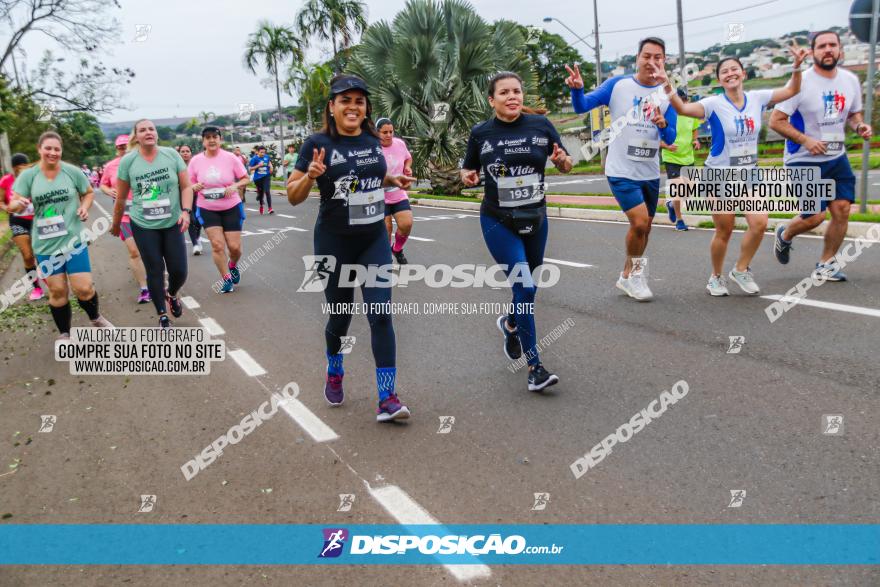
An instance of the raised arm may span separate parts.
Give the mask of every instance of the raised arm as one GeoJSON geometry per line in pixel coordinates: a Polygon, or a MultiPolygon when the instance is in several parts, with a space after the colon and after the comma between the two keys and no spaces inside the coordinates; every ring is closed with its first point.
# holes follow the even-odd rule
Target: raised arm
{"type": "Polygon", "coordinates": [[[807,54],[806,48],[799,48],[795,41],[788,49],[794,59],[792,76],[790,81],[786,86],[777,89],[773,91],[770,102],[775,104],[789,99],[796,95],[800,92],[801,82],[801,71],[800,67],[807,54]]]}

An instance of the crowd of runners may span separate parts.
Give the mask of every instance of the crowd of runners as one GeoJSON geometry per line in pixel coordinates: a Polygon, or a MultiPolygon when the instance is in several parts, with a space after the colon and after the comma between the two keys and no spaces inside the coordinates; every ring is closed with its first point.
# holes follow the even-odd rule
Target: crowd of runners
{"type": "MultiPolygon", "coordinates": [[[[769,126],[786,138],[784,166],[819,166],[822,178],[837,182],[823,251],[814,271],[825,281],[846,281],[835,260],[846,233],[856,182],[843,144],[847,127],[867,141],[873,128],[863,120],[861,88],[857,76],[837,66],[842,57],[839,35],[823,30],[812,37],[810,49],[792,46],[793,72],[786,86],[771,90],[744,90],[745,70],[737,57],[721,58],[715,72],[723,93],[689,102],[686,88],[671,87],[665,69],[665,43],[654,36],[639,42],[635,74],[612,77],[587,94],[578,66],[566,66],[573,107],[580,114],[607,105],[613,120],[627,121],[609,144],[605,172],[612,192],[629,221],[618,288],[637,301],[653,299],[646,280],[648,239],[659,202],[661,157],[670,181],[679,181],[682,166],[693,165],[697,125],[706,120],[712,132],[707,167],[756,167],[759,162],[758,139],[764,109],[774,107],[769,126]],[[812,55],[812,66],[802,73],[802,63],[812,55]]],[[[263,146],[250,156],[224,150],[222,129],[207,125],[202,131],[202,152],[159,146],[157,129],[151,120],[139,120],[128,135],[116,137],[117,157],[103,167],[99,190],[115,202],[110,232],[122,240],[141,304],[152,302],[162,328],[184,312],[179,297],[187,278],[188,260],[184,235],[189,233],[194,255],[202,254],[201,231],[207,236],[224,295],[240,283],[245,189],[254,182],[260,213],[274,214],[270,181],[277,171],[263,146]]],[[[325,296],[331,307],[352,307],[354,288],[340,286],[341,265],[385,266],[408,263],[403,251],[414,222],[406,191],[413,183],[412,156],[388,117],[375,119],[367,83],[352,74],[332,78],[321,129],[306,139],[297,153],[291,145],[282,162],[288,203],[295,206],[305,201],[315,187],[321,196],[314,232],[314,255],[336,258],[336,269],[327,270],[325,296]]],[[[563,173],[571,172],[573,161],[545,113],[524,105],[523,81],[516,73],[500,72],[487,81],[486,96],[493,115],[470,131],[460,174],[465,187],[484,186],[479,222],[489,254],[509,273],[531,277],[542,262],[550,228],[546,218],[545,171],[549,162],[563,173]]],[[[69,336],[71,324],[68,285],[95,327],[113,327],[100,313],[86,245],[79,237],[96,193],[82,170],[63,161],[61,136],[47,131],[38,140],[39,161],[32,165],[23,154],[13,156],[13,173],[0,179],[0,187],[15,241],[33,285],[30,300],[42,298],[44,283],[49,292],[49,305],[61,338],[69,336]]],[[[390,305],[392,290],[380,275],[377,282],[361,284],[376,370],[379,421],[402,419],[411,415],[396,393],[396,343],[390,305]]],[[[538,287],[534,280],[512,280],[512,313],[495,318],[504,354],[513,361],[528,356],[528,389],[537,393],[560,380],[541,363],[533,309],[538,287]]],[[[332,313],[325,326],[326,378],[324,396],[335,407],[344,402],[342,345],[353,316],[349,313],[332,313]]],[[[748,295],[760,293],[751,266],[768,224],[768,214],[745,214],[748,227],[727,277],[748,295]]],[[[734,223],[734,214],[712,214],[715,230],[709,253],[711,272],[706,289],[713,296],[729,296],[723,266],[734,223]]],[[[789,263],[794,238],[826,221],[826,202],[819,213],[799,216],[775,229],[774,254],[781,264],[789,263]]],[[[687,230],[680,207],[667,204],[668,214],[679,230],[687,230]]]]}

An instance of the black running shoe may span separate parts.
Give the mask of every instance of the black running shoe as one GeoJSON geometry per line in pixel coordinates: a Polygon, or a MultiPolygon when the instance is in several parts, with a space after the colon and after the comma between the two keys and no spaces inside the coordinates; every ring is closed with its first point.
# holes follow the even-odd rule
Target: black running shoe
{"type": "Polygon", "coordinates": [[[184,311],[178,296],[173,297],[166,293],[167,300],[171,310],[172,315],[175,317],[180,317],[184,311]]]}
{"type": "Polygon", "coordinates": [[[170,328],[171,326],[171,322],[167,315],[162,315],[159,319],[159,327],[164,328],[170,328]]]}
{"type": "Polygon", "coordinates": [[[392,250],[392,252],[396,260],[399,265],[403,265],[408,263],[408,261],[404,254],[403,255],[403,250],[396,252],[392,250]]]}
{"type": "Polygon", "coordinates": [[[495,323],[504,336],[504,352],[508,359],[512,361],[518,360],[522,355],[522,349],[520,341],[517,334],[517,330],[509,331],[506,327],[507,315],[501,315],[495,323]]]}
{"type": "Polygon", "coordinates": [[[542,364],[538,363],[534,368],[529,371],[528,380],[528,387],[529,391],[537,392],[542,390],[547,387],[554,385],[560,380],[555,374],[551,374],[544,368],[542,364]]]}

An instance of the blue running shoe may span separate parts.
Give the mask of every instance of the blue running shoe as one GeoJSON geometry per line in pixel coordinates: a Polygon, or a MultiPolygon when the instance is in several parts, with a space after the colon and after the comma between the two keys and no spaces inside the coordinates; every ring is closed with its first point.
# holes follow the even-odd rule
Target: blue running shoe
{"type": "Polygon", "coordinates": [[[672,199],[665,199],[665,205],[667,209],[669,219],[671,223],[676,223],[676,215],[672,199]]]}
{"type": "Polygon", "coordinates": [[[240,280],[240,272],[237,267],[229,267],[229,272],[231,276],[233,284],[239,284],[240,280]]]}
{"type": "Polygon", "coordinates": [[[232,279],[224,279],[222,288],[220,289],[219,293],[223,294],[226,293],[230,293],[234,291],[234,288],[232,279]]]}
{"type": "Polygon", "coordinates": [[[676,223],[675,227],[676,231],[687,231],[690,229],[689,228],[686,224],[683,219],[679,219],[676,223]]]}
{"type": "Polygon", "coordinates": [[[847,277],[846,274],[839,270],[837,264],[832,262],[833,263],[817,263],[815,273],[823,277],[827,281],[838,282],[847,281],[847,277]]]}
{"type": "Polygon", "coordinates": [[[408,408],[400,402],[396,394],[391,394],[382,402],[379,405],[376,418],[378,422],[385,422],[395,420],[407,419],[411,416],[408,408]]]}
{"type": "Polygon", "coordinates": [[[791,241],[785,241],[782,236],[785,230],[785,224],[780,224],[776,226],[775,235],[775,240],[774,253],[778,261],[782,264],[788,264],[790,259],[791,241]]]}

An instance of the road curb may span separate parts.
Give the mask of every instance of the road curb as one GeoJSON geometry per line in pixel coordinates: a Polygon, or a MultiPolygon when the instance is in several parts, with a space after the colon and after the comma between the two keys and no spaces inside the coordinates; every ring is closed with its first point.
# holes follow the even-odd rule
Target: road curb
{"type": "MultiPolygon", "coordinates": [[[[547,209],[547,217],[554,217],[597,220],[627,222],[626,216],[622,211],[614,210],[571,208],[556,207],[551,204],[547,209]]],[[[420,197],[411,199],[419,205],[434,207],[442,207],[469,210],[480,210],[480,202],[466,202],[450,200],[436,200],[420,197]]],[[[873,223],[859,222],[850,222],[848,226],[847,237],[854,238],[865,237],[869,228],[874,225],[873,223]]],[[[701,222],[712,219],[706,216],[684,215],[685,222],[692,226],[696,226],[701,222]]],[[[665,214],[657,214],[654,220],[654,224],[663,225],[673,225],[665,214]]],[[[778,224],[787,222],[787,219],[780,219],[770,218],[768,222],[768,230],[772,231],[778,224]]],[[[808,234],[824,235],[827,223],[824,223],[808,234]]]]}

